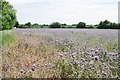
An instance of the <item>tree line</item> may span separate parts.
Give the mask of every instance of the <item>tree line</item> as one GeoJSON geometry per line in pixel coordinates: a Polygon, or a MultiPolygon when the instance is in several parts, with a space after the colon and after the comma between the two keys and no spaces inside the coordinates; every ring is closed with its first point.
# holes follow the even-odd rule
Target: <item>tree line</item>
{"type": "Polygon", "coordinates": [[[31,24],[31,22],[26,23],[24,24],[20,24],[17,22],[15,26],[15,27],[20,28],[80,28],[85,29],[83,28],[87,29],[85,28],[90,29],[120,29],[120,24],[109,22],[111,21],[106,20],[105,21],[101,21],[99,24],[93,25],[86,25],[86,23],[84,22],[80,22],[77,24],[68,25],[64,23],[65,24],[62,24],[58,22],[54,22],[49,25],[47,24],[42,24],[34,23],[36,24],[31,24]]]}
{"type": "Polygon", "coordinates": [[[0,30],[8,30],[14,28],[14,27],[19,28],[80,28],[85,29],[83,28],[94,29],[120,29],[120,23],[114,23],[107,20],[102,21],[98,24],[94,25],[88,25],[84,22],[79,22],[78,24],[74,24],[70,25],[64,23],[64,24],[59,23],[61,22],[54,22],[48,25],[49,24],[39,24],[37,23],[31,24],[31,22],[28,22],[24,24],[19,24],[19,22],[17,20],[16,15],[16,11],[12,5],[8,2],[4,0],[0,0],[0,30]]]}

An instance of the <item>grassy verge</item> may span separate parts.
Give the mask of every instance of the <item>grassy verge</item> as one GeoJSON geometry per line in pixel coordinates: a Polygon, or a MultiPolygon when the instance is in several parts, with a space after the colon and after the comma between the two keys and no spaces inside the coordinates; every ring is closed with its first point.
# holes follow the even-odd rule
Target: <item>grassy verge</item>
{"type": "Polygon", "coordinates": [[[8,31],[1,31],[0,34],[0,45],[5,46],[11,44],[15,42],[15,37],[14,33],[10,30],[8,31]]]}

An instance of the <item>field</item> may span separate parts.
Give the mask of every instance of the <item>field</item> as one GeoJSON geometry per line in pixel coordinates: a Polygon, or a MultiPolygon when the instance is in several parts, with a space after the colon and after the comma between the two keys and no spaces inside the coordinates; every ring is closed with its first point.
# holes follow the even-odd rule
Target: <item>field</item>
{"type": "Polygon", "coordinates": [[[15,39],[14,43],[10,44],[7,44],[7,46],[3,46],[2,51],[2,63],[3,61],[2,70],[2,77],[5,78],[56,78],[116,78],[120,75],[118,75],[119,71],[118,64],[118,30],[112,30],[106,29],[108,30],[102,29],[14,29],[13,28],[12,33],[14,33],[16,39],[15,39]]]}

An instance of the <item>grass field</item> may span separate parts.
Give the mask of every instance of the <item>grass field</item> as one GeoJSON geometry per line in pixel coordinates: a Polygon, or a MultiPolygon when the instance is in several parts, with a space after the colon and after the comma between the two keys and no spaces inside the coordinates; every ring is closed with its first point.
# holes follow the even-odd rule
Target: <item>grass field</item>
{"type": "Polygon", "coordinates": [[[13,32],[14,31],[8,30],[10,31],[1,31],[0,34],[1,32],[0,37],[0,45],[5,46],[6,46],[15,42],[15,36],[13,32]]]}
{"type": "Polygon", "coordinates": [[[12,36],[8,36],[8,35],[4,38],[2,39],[4,40],[3,45],[6,42],[10,42],[10,43],[14,42],[14,44],[10,44],[2,48],[2,59],[3,63],[2,68],[2,74],[3,78],[26,78],[24,77],[31,78],[84,78],[82,77],[89,78],[117,78],[118,76],[119,71],[118,66],[118,30],[112,30],[106,29],[108,30],[101,29],[103,30],[97,29],[13,29],[12,32],[14,33],[14,37],[12,36]]]}

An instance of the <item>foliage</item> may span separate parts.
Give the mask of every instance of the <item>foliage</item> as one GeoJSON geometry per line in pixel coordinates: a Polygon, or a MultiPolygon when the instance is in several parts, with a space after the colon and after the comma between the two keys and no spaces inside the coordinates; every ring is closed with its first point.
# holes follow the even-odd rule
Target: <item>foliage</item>
{"type": "Polygon", "coordinates": [[[66,28],[76,28],[76,26],[68,25],[67,24],[66,28]]]}
{"type": "Polygon", "coordinates": [[[119,24],[113,23],[107,20],[103,21],[101,21],[98,26],[98,28],[103,29],[120,29],[119,24]]]}
{"type": "Polygon", "coordinates": [[[82,22],[80,22],[77,24],[68,25],[64,23],[65,24],[61,24],[58,22],[53,22],[53,23],[49,25],[45,24],[40,24],[36,23],[32,24],[29,22],[24,24],[20,24],[20,26],[18,22],[16,22],[15,27],[20,28],[81,28],[94,29],[120,29],[120,24],[109,22],[111,21],[106,20],[104,21],[102,21],[98,24],[94,25],[90,24],[91,25],[86,25],[86,23],[82,22]]]}
{"type": "Polygon", "coordinates": [[[17,21],[14,27],[20,28],[19,27],[19,22],[17,21]]]}
{"type": "Polygon", "coordinates": [[[90,29],[94,29],[96,27],[93,25],[86,25],[88,26],[86,28],[90,29]]]}
{"type": "Polygon", "coordinates": [[[65,24],[61,24],[62,27],[60,28],[66,28],[67,24],[63,23],[65,24]]]}
{"type": "Polygon", "coordinates": [[[86,28],[86,23],[82,22],[79,22],[76,27],[77,28],[86,28]]]}
{"type": "Polygon", "coordinates": [[[31,22],[29,22],[27,23],[18,25],[17,28],[32,28],[32,26],[31,22]]]}
{"type": "Polygon", "coordinates": [[[50,26],[46,24],[40,24],[36,23],[32,25],[32,28],[48,28],[50,26]]]}
{"type": "Polygon", "coordinates": [[[12,29],[16,23],[16,11],[10,3],[4,0],[0,1],[1,4],[2,2],[2,30],[7,30],[5,29],[9,30],[7,29],[12,29]]]}
{"type": "Polygon", "coordinates": [[[24,25],[29,27],[27,28],[31,28],[32,26],[31,22],[29,22],[24,25]]]}
{"type": "Polygon", "coordinates": [[[39,24],[37,23],[36,23],[32,25],[32,27],[37,28],[38,28],[39,24]]]}
{"type": "Polygon", "coordinates": [[[91,25],[86,25],[86,23],[82,22],[77,23],[79,24],[74,24],[70,25],[63,23],[65,24],[61,24],[58,22],[54,22],[51,24],[50,25],[46,24],[40,24],[36,23],[32,24],[29,22],[24,24],[20,24],[20,26],[18,22],[16,22],[16,27],[19,28],[81,28],[94,29],[120,29],[120,24],[109,22],[111,21],[106,20],[104,21],[102,21],[98,24],[94,25],[90,24],[91,25]]]}
{"type": "Polygon", "coordinates": [[[49,28],[61,28],[61,24],[58,22],[52,22],[54,23],[50,24],[49,28]]]}

